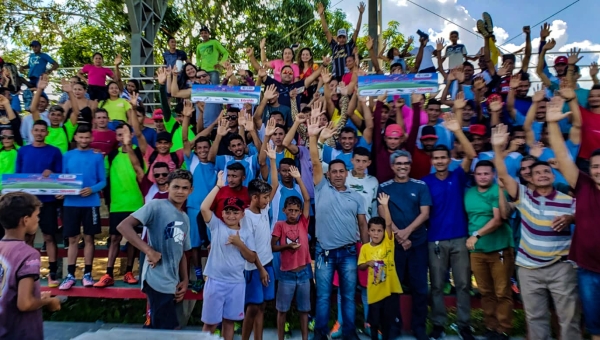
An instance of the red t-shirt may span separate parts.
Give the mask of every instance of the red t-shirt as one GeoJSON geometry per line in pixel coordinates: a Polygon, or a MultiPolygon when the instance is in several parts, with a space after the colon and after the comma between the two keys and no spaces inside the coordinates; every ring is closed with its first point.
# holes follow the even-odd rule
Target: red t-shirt
{"type": "Polygon", "coordinates": [[[112,151],[118,148],[118,142],[116,138],[116,132],[111,130],[102,131],[96,130],[92,130],[93,141],[90,146],[93,149],[99,150],[101,152],[105,155],[109,154],[112,151]]]}
{"type": "Polygon", "coordinates": [[[286,249],[281,252],[281,271],[290,271],[311,263],[311,259],[309,251],[308,230],[309,220],[302,214],[297,224],[293,225],[288,224],[286,221],[279,221],[275,224],[272,235],[276,237],[279,237],[281,246],[295,242],[301,245],[297,250],[286,249]]]}
{"type": "Polygon", "coordinates": [[[584,108],[580,107],[581,114],[582,118],[582,125],[581,134],[582,141],[579,156],[584,159],[589,159],[593,151],[600,148],[600,114],[595,114],[584,108]]]}
{"type": "Polygon", "coordinates": [[[431,159],[429,155],[424,151],[416,147],[415,147],[412,153],[412,162],[410,174],[410,177],[416,179],[421,179],[431,173],[431,159]]]}
{"type": "Polygon", "coordinates": [[[574,261],[578,266],[596,273],[600,273],[600,251],[597,250],[600,243],[600,228],[599,224],[600,218],[600,191],[592,178],[583,172],[579,172],[578,180],[574,189],[576,204],[576,225],[570,249],[569,259],[574,261]]]}
{"type": "Polygon", "coordinates": [[[245,204],[244,209],[250,205],[250,198],[248,192],[248,187],[242,186],[240,190],[234,190],[227,186],[221,188],[218,192],[212,205],[211,204],[211,209],[219,219],[222,219],[222,213],[224,206],[226,200],[232,197],[236,197],[242,200],[245,204]]]}

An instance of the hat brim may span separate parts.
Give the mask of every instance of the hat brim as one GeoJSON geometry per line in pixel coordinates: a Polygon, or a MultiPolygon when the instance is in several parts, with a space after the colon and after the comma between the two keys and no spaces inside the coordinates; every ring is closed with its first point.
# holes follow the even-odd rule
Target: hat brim
{"type": "Polygon", "coordinates": [[[427,134],[429,135],[424,135],[420,138],[421,140],[428,139],[436,139],[440,138],[436,135],[427,134]]]}
{"type": "Polygon", "coordinates": [[[244,209],[234,205],[226,205],[228,206],[224,206],[223,210],[229,209],[227,208],[234,209],[239,211],[243,211],[244,209]]]}

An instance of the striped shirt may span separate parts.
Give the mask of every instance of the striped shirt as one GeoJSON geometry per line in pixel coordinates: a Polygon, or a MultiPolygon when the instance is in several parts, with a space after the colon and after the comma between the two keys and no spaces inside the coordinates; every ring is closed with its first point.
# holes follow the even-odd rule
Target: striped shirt
{"type": "Polygon", "coordinates": [[[560,232],[555,232],[552,228],[552,222],[555,217],[565,215],[573,215],[575,211],[575,201],[572,197],[554,190],[547,196],[542,196],[536,191],[529,190],[524,185],[519,185],[519,196],[516,205],[521,214],[521,237],[516,260],[516,265],[526,268],[532,269],[545,267],[557,262],[569,254],[572,236],[568,226],[560,232]]]}

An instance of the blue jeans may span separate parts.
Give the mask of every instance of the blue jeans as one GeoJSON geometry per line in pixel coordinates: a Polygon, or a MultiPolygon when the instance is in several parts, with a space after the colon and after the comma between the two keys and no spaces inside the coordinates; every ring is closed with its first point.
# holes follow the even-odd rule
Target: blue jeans
{"type": "Polygon", "coordinates": [[[594,272],[582,268],[578,268],[578,285],[584,319],[585,327],[589,333],[596,336],[600,335],[600,273],[594,272]]]}
{"type": "MultiPolygon", "coordinates": [[[[428,243],[412,247],[405,251],[401,245],[396,244],[395,251],[395,264],[398,277],[401,283],[409,287],[412,300],[412,313],[411,328],[414,334],[417,339],[426,339],[426,323],[428,312],[428,283],[427,279],[428,269],[428,243]]],[[[401,320],[400,310],[398,310],[398,320],[401,320]]],[[[401,322],[393,327],[403,327],[401,322]]]]}
{"type": "Polygon", "coordinates": [[[221,85],[220,80],[220,75],[219,71],[215,71],[217,70],[208,72],[210,79],[211,85],[221,85]]]}
{"type": "Polygon", "coordinates": [[[334,272],[338,271],[340,288],[342,296],[342,320],[343,318],[342,333],[345,336],[350,336],[356,333],[355,322],[355,302],[354,298],[357,282],[357,257],[356,248],[354,244],[327,251],[323,250],[317,241],[316,248],[316,268],[315,272],[316,278],[316,289],[317,293],[315,331],[326,336],[329,332],[328,324],[330,309],[331,296],[333,285],[334,272]]]}
{"type": "MultiPolygon", "coordinates": [[[[368,324],[368,310],[367,292],[367,288],[363,287],[359,285],[359,288],[361,292],[361,299],[363,306],[363,316],[366,324],[367,322],[368,324]]],[[[343,325],[342,309],[341,304],[341,294],[339,290],[338,291],[337,297],[338,311],[338,315],[337,320],[340,325],[343,325]]]]}

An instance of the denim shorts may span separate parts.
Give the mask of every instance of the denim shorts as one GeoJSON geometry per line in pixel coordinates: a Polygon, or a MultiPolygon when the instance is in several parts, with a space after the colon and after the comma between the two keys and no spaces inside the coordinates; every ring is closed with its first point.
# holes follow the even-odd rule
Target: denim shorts
{"type": "Polygon", "coordinates": [[[593,335],[600,335],[600,273],[594,272],[582,268],[578,268],[578,284],[580,297],[582,304],[583,314],[585,327],[588,332],[593,335]]]}
{"type": "Polygon", "coordinates": [[[297,272],[289,271],[280,271],[280,275],[278,279],[278,287],[276,297],[276,309],[280,312],[287,312],[291,308],[291,304],[295,295],[298,312],[308,312],[311,310],[310,297],[310,288],[311,268],[308,264],[305,269],[297,272]]]}

